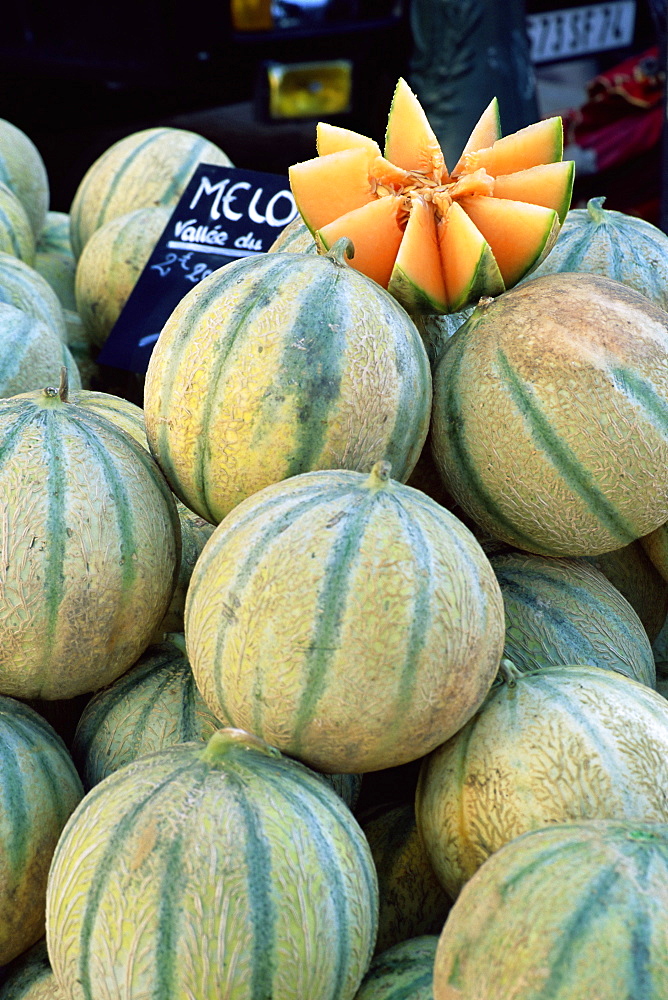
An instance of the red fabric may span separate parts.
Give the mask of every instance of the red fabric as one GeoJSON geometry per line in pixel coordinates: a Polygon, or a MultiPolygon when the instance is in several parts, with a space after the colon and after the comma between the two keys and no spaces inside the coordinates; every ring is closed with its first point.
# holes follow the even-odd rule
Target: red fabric
{"type": "Polygon", "coordinates": [[[663,98],[666,76],[659,70],[658,47],[654,46],[626,60],[592,79],[587,86],[587,100],[582,107],[565,112],[563,116],[566,144],[573,144],[595,153],[596,170],[602,171],[633,158],[658,145],[663,127],[663,98]]]}

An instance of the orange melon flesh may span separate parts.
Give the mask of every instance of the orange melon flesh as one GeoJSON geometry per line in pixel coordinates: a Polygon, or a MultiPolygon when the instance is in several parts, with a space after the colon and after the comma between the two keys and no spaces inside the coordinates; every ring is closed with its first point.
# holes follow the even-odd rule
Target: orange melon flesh
{"type": "Polygon", "coordinates": [[[462,199],[459,203],[488,243],[496,261],[507,289],[517,283],[542,257],[552,246],[559,229],[558,215],[553,209],[517,201],[484,196],[471,196],[462,199]]]}
{"type": "Polygon", "coordinates": [[[380,147],[374,140],[354,131],[338,126],[327,123],[319,122],[316,127],[316,147],[318,155],[322,156],[352,148],[365,148],[369,155],[369,161],[381,155],[380,147]]]}
{"type": "Polygon", "coordinates": [[[384,156],[394,164],[408,171],[416,171],[435,176],[439,179],[448,177],[441,148],[424,111],[417,98],[403,78],[400,78],[394,93],[389,114],[385,143],[384,156]]]}
{"type": "Polygon", "coordinates": [[[310,231],[314,232],[343,215],[376,199],[370,182],[368,169],[369,153],[363,146],[332,153],[325,157],[317,157],[294,165],[289,168],[289,179],[297,207],[310,231]]]}
{"type": "Polygon", "coordinates": [[[493,195],[498,198],[520,201],[543,206],[556,211],[562,224],[570,206],[574,179],[574,161],[557,161],[557,162],[542,164],[512,173],[498,175],[495,179],[493,195]]]}
{"type": "Polygon", "coordinates": [[[489,245],[468,215],[457,202],[453,202],[437,228],[442,271],[448,308],[449,312],[455,312],[484,295],[498,295],[506,289],[500,270],[489,245]]]}
{"type": "Polygon", "coordinates": [[[535,123],[497,140],[489,147],[466,154],[463,158],[464,168],[467,172],[483,167],[492,176],[511,173],[538,165],[554,162],[563,159],[563,124],[560,116],[555,116],[535,123]]]}
{"type": "Polygon", "coordinates": [[[389,292],[411,312],[425,313],[442,312],[448,309],[442,272],[434,206],[417,196],[412,202],[411,212],[400,244],[388,286],[389,292]]]}
{"type": "Polygon", "coordinates": [[[494,97],[480,117],[469,137],[459,160],[451,173],[454,177],[461,172],[465,155],[478,150],[489,147],[502,136],[499,111],[498,100],[494,97]]]}
{"type": "Polygon", "coordinates": [[[340,237],[347,237],[352,240],[354,247],[354,256],[348,263],[381,285],[387,288],[403,236],[403,229],[398,221],[403,199],[393,196],[387,196],[373,201],[336,219],[316,232],[315,237],[319,247],[327,251],[340,237]]]}

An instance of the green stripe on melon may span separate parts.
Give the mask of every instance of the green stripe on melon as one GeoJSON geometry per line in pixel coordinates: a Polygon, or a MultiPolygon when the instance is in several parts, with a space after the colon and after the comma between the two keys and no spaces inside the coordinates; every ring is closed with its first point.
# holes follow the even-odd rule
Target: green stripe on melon
{"type": "Polygon", "coordinates": [[[438,939],[437,935],[423,935],[408,938],[383,951],[375,957],[354,1000],[433,1000],[433,971],[438,939]]]}
{"type": "Polygon", "coordinates": [[[35,237],[27,214],[22,203],[10,188],[0,181],[0,250],[11,254],[32,267],[35,257],[35,237]]]}
{"type": "Polygon", "coordinates": [[[220,730],[203,751],[201,743],[186,743],[145,756],[117,771],[90,791],[66,827],[51,869],[47,907],[47,942],[56,980],[73,1000],[92,1000],[116,981],[131,996],[145,995],[166,1000],[179,997],[240,995],[288,1000],[298,995],[323,1000],[352,1000],[371,959],[376,932],[377,884],[372,859],[361,830],[343,801],[306,768],[278,754],[255,737],[233,730],[220,730]],[[139,934],[142,941],[142,962],[132,961],[139,934]]]}

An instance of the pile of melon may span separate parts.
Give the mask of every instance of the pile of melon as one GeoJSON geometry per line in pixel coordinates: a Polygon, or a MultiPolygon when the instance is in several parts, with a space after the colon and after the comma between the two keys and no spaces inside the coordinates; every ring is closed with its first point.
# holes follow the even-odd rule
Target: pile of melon
{"type": "Polygon", "coordinates": [[[238,259],[213,272],[187,293],[164,324],[143,383],[143,405],[112,391],[96,358],[197,162],[230,164],[224,152],[194,133],[158,128],[127,136],[101,155],[82,179],[69,213],[50,212],[47,171],[32,141],[9,122],[0,129],[0,1000],[593,1000],[665,1000],[668,974],[668,370],[668,237],[648,223],[603,208],[603,198],[570,210],[574,165],[563,160],[561,120],[553,117],[503,137],[495,101],[483,111],[458,162],[448,167],[418,99],[401,79],[390,109],[384,150],[374,139],[323,122],[316,127],[316,156],[289,171],[299,215],[267,252],[238,259]]]}

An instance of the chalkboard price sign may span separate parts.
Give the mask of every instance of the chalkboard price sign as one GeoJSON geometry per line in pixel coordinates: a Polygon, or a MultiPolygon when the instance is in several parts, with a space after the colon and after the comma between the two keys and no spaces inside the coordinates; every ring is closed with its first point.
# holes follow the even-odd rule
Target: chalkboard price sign
{"type": "Polygon", "coordinates": [[[201,163],[194,173],[102,349],[97,360],[101,364],[139,373],[146,371],[153,347],[163,326],[178,303],[191,288],[215,270],[237,258],[267,251],[279,233],[298,213],[285,176],[201,163]]]}

